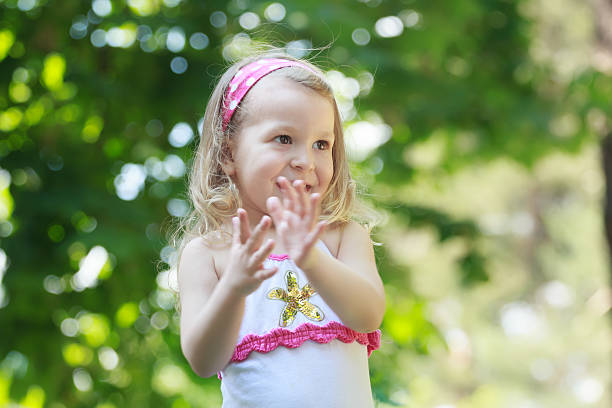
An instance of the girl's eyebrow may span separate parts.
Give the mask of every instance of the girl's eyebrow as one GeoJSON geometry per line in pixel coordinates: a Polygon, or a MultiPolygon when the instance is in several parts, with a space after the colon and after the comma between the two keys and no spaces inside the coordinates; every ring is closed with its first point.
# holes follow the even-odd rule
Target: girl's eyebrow
{"type": "MultiPolygon", "coordinates": [[[[288,124],[278,123],[279,124],[274,124],[271,128],[272,131],[287,130],[294,133],[298,131],[300,129],[288,124]]],[[[335,139],[335,136],[333,132],[327,131],[322,131],[318,137],[320,137],[324,139],[333,140],[335,139]]]]}

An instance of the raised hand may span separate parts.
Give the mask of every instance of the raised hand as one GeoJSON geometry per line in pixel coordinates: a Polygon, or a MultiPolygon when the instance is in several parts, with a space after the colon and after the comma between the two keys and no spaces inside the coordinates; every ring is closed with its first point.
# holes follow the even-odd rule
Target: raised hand
{"type": "Polygon", "coordinates": [[[288,253],[289,257],[302,269],[311,265],[314,245],[326,227],[325,221],[317,222],[320,211],[320,204],[321,196],[317,192],[311,195],[306,192],[304,180],[295,180],[292,185],[285,177],[279,177],[277,181],[281,188],[282,202],[276,197],[269,197],[266,203],[267,208],[275,224],[277,231],[277,238],[288,253]]]}
{"type": "Polygon", "coordinates": [[[224,280],[226,278],[233,289],[246,296],[256,290],[263,281],[271,277],[277,271],[277,267],[266,269],[263,268],[263,262],[270,254],[274,246],[274,240],[268,239],[262,246],[262,241],[266,232],[271,225],[270,217],[264,215],[251,234],[246,210],[242,209],[238,209],[238,216],[232,218],[233,236],[228,265],[223,276],[224,280]]]}

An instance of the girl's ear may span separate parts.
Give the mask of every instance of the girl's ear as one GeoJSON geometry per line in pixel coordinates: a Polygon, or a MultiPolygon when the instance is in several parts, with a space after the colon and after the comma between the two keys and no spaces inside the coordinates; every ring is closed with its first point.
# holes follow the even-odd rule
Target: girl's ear
{"type": "Polygon", "coordinates": [[[235,163],[233,159],[233,150],[229,144],[226,144],[223,148],[221,164],[222,169],[226,175],[231,176],[235,175],[235,163]]]}

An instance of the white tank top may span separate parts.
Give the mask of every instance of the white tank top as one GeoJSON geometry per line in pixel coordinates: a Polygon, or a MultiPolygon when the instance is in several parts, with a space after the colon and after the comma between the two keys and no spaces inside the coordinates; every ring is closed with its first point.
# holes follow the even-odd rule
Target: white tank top
{"type": "MultiPolygon", "coordinates": [[[[380,330],[369,333],[358,333],[347,327],[307,282],[305,274],[285,255],[272,255],[263,263],[266,268],[276,264],[279,268],[276,274],[262,283],[245,301],[245,310],[232,360],[219,374],[223,399],[223,408],[327,407],[342,408],[373,408],[367,357],[380,346],[380,330]]],[[[316,243],[321,249],[331,255],[324,243],[320,240],[316,243]]]]}

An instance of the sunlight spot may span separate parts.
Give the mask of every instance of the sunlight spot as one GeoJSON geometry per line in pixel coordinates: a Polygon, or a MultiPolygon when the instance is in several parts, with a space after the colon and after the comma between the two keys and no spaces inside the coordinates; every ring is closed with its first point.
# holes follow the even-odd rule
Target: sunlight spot
{"type": "Polygon", "coordinates": [[[574,302],[574,298],[575,296],[573,291],[569,286],[558,280],[553,280],[542,285],[536,294],[552,307],[559,309],[563,309],[571,306],[574,302]]]}
{"type": "Polygon", "coordinates": [[[345,136],[347,151],[350,158],[355,161],[362,161],[368,157],[374,150],[389,140],[393,131],[390,126],[386,124],[377,124],[366,121],[360,121],[350,124],[346,129],[345,136]]]}
{"type": "Polygon", "coordinates": [[[102,29],[97,29],[92,32],[92,33],[90,37],[90,40],[93,46],[98,48],[102,47],[106,45],[106,31],[102,29]]]}
{"type": "Polygon", "coordinates": [[[286,48],[286,52],[290,55],[296,58],[302,58],[309,54],[312,47],[312,43],[307,40],[298,40],[294,41],[287,42],[286,48]]]}
{"type": "Polygon", "coordinates": [[[172,58],[170,65],[171,71],[176,74],[182,74],[186,71],[188,67],[188,63],[186,59],[183,57],[179,56],[172,58]]]}
{"type": "Polygon", "coordinates": [[[175,155],[171,154],[164,159],[163,166],[164,170],[171,176],[177,178],[181,177],[185,174],[186,168],[185,164],[181,158],[175,155]]]}
{"type": "Polygon", "coordinates": [[[93,353],[91,349],[87,347],[77,343],[71,343],[66,345],[62,349],[62,353],[63,357],[67,364],[73,366],[86,365],[90,363],[93,358],[93,353]]]}
{"type": "Polygon", "coordinates": [[[209,44],[209,39],[207,35],[198,31],[190,36],[189,42],[192,48],[193,48],[197,50],[202,50],[206,48],[209,44]]]}
{"type": "Polygon", "coordinates": [[[122,166],[121,173],[114,178],[114,183],[118,197],[126,201],[130,201],[135,199],[143,188],[146,177],[146,173],[144,169],[144,166],[132,163],[127,163],[122,166]]]}
{"type": "Polygon", "coordinates": [[[164,311],[157,311],[152,315],[151,320],[151,326],[156,329],[159,330],[163,330],[168,326],[169,320],[167,313],[164,311]]]}
{"type": "Polygon", "coordinates": [[[78,320],[80,332],[84,335],[85,339],[90,346],[95,347],[101,346],[107,339],[110,333],[110,327],[106,316],[98,314],[88,313],[79,317],[78,320]]]}
{"type": "Polygon", "coordinates": [[[384,38],[396,37],[402,34],[404,26],[402,21],[399,17],[395,16],[388,16],[380,19],[376,21],[375,26],[375,30],[378,35],[384,38]]]}
{"type": "Polygon", "coordinates": [[[166,39],[166,45],[167,49],[171,51],[176,53],[182,51],[185,46],[186,40],[184,30],[180,27],[174,27],[169,30],[166,39]]]}
{"type": "Polygon", "coordinates": [[[87,288],[91,288],[96,286],[98,280],[98,276],[108,259],[108,253],[104,247],[100,246],[94,246],[89,252],[79,263],[80,267],[79,271],[74,275],[71,284],[76,291],[81,291],[87,288]]]}
{"type": "Polygon", "coordinates": [[[134,43],[136,39],[137,27],[134,23],[128,22],[119,27],[114,27],[110,28],[106,34],[105,41],[109,46],[114,47],[128,48],[134,43]]]}
{"type": "Polygon", "coordinates": [[[227,22],[227,18],[225,13],[221,11],[214,11],[210,16],[210,23],[216,28],[221,28],[225,26],[227,22]]]}
{"type": "Polygon", "coordinates": [[[109,347],[101,347],[98,353],[98,358],[103,368],[110,371],[117,367],[119,361],[119,357],[115,350],[109,347]]]}
{"type": "Polygon", "coordinates": [[[115,318],[118,325],[125,328],[131,326],[137,319],[140,313],[137,304],[133,302],[129,302],[122,304],[116,313],[115,318]]]}
{"type": "Polygon", "coordinates": [[[94,13],[101,17],[105,17],[109,15],[112,11],[112,4],[110,0],[93,0],[92,3],[92,9],[94,13]]]}
{"type": "Polygon", "coordinates": [[[282,21],[286,14],[286,10],[284,6],[280,3],[272,3],[264,10],[264,15],[267,20],[274,22],[282,21]]]}
{"type": "Polygon", "coordinates": [[[581,402],[587,404],[594,404],[600,400],[604,393],[604,387],[600,380],[596,378],[592,377],[584,377],[577,380],[579,381],[573,382],[572,386],[572,390],[577,399],[581,402]]]}
{"type": "Polygon", "coordinates": [[[370,41],[371,38],[369,32],[364,28],[357,28],[352,32],[352,36],[351,36],[354,43],[361,46],[367,45],[370,41]]]}
{"type": "Polygon", "coordinates": [[[503,306],[501,310],[501,322],[503,329],[507,336],[512,337],[530,337],[535,338],[540,337],[543,333],[543,323],[540,317],[531,305],[525,302],[513,302],[503,306]]]}
{"type": "Polygon", "coordinates": [[[0,131],[9,132],[15,129],[21,122],[23,117],[23,113],[18,107],[12,107],[0,113],[0,131]]]}
{"type": "Polygon", "coordinates": [[[28,389],[27,393],[21,401],[19,406],[25,408],[43,408],[46,396],[43,388],[37,385],[31,385],[28,389]]]}
{"type": "Polygon", "coordinates": [[[421,14],[417,12],[414,10],[402,10],[398,15],[401,20],[406,28],[410,28],[416,26],[421,20],[421,14]]]}
{"type": "Polygon", "coordinates": [[[79,391],[86,392],[91,390],[93,383],[92,377],[84,368],[78,368],[73,371],[73,381],[75,386],[79,391]]]}
{"type": "Polygon", "coordinates": [[[158,363],[154,371],[152,383],[153,383],[153,388],[162,395],[169,396],[180,393],[190,384],[189,380],[184,371],[179,366],[175,365],[168,361],[163,361],[158,363]]]}
{"type": "Polygon", "coordinates": [[[242,32],[235,35],[228,41],[224,44],[222,54],[225,60],[231,61],[235,61],[250,54],[254,45],[251,40],[251,39],[247,33],[242,32]]]}
{"type": "Polygon", "coordinates": [[[160,8],[160,2],[157,0],[128,0],[127,2],[130,9],[136,14],[142,16],[146,16],[158,13],[160,8]]]}
{"type": "Polygon", "coordinates": [[[19,0],[17,3],[17,7],[22,11],[28,11],[33,9],[37,4],[37,0],[19,0]]]}
{"type": "Polygon", "coordinates": [[[22,103],[27,101],[31,96],[31,89],[26,84],[22,83],[11,82],[9,86],[9,95],[12,100],[17,103],[22,103]]]}
{"type": "Polygon", "coordinates": [[[82,130],[81,135],[83,140],[88,143],[95,143],[98,139],[103,127],[104,123],[103,119],[97,115],[91,115],[86,121],[82,130]]]}
{"type": "Polygon", "coordinates": [[[184,217],[189,211],[189,204],[185,200],[173,198],[168,201],[167,206],[167,210],[169,214],[175,217],[184,217]]]}
{"type": "Polygon", "coordinates": [[[0,61],[2,61],[6,56],[14,43],[15,37],[12,31],[6,29],[2,29],[4,30],[0,30],[0,61]]]}
{"type": "Polygon", "coordinates": [[[60,326],[60,330],[64,335],[69,337],[73,337],[77,335],[79,331],[79,321],[73,318],[67,318],[62,321],[62,322],[60,326]]]}
{"type": "Polygon", "coordinates": [[[260,19],[258,15],[252,12],[244,12],[239,18],[239,23],[242,28],[246,30],[251,30],[257,27],[260,23],[260,19]]]}
{"type": "Polygon", "coordinates": [[[50,90],[58,90],[62,87],[66,64],[64,57],[59,54],[55,53],[49,55],[45,58],[41,78],[44,85],[50,90]]]}
{"type": "Polygon", "coordinates": [[[193,138],[194,134],[193,130],[190,125],[185,122],[179,122],[173,127],[168,136],[169,143],[174,147],[182,147],[188,144],[193,138]]]}

